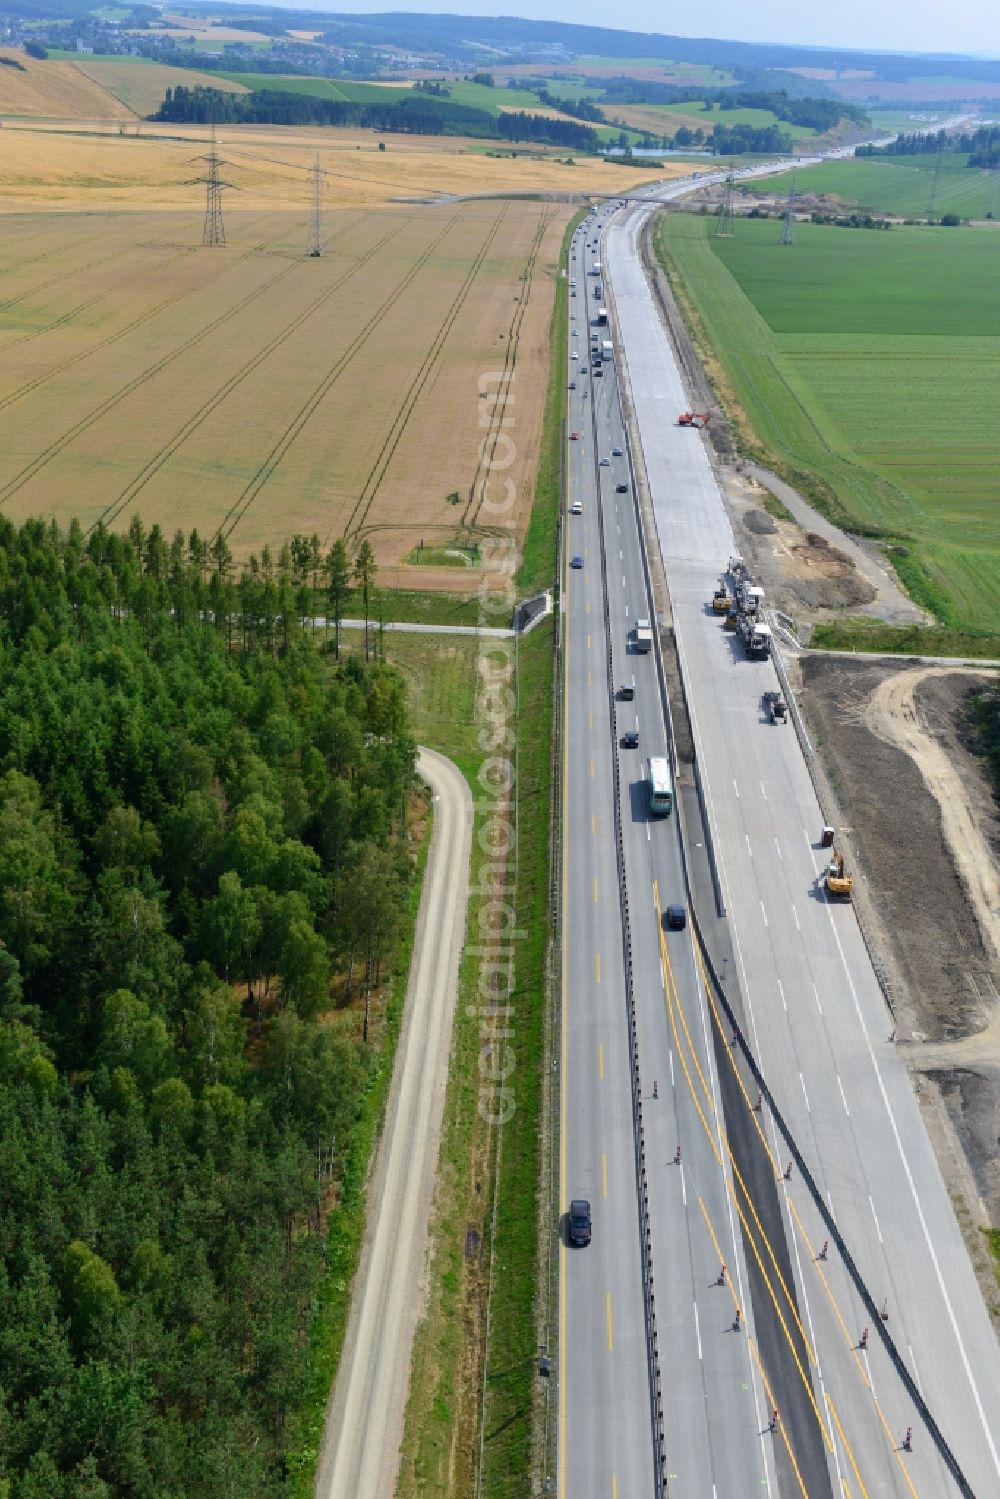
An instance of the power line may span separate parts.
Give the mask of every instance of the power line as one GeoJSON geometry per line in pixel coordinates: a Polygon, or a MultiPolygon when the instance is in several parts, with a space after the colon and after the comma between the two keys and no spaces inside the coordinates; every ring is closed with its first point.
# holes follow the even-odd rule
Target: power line
{"type": "Polygon", "coordinates": [[[322,254],[322,226],[321,217],[323,174],[318,151],[314,165],[311,169],[312,193],[312,207],[309,230],[308,255],[314,259],[322,254]]]}

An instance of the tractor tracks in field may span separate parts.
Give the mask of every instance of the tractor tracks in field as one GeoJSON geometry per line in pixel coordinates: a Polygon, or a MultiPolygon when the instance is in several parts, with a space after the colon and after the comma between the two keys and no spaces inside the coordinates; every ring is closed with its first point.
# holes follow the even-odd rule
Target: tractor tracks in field
{"type": "MultiPolygon", "coordinates": [[[[147,368],[94,408],[40,452],[16,475],[0,488],[0,500],[8,499],[33,478],[79,436],[130,395],[224,325],[241,314],[259,298],[272,290],[276,284],[288,276],[302,263],[295,259],[283,266],[279,271],[147,368]]],[[[196,286],[175,294],[116,333],[66,362],[59,370],[49,372],[0,403],[1,411],[21,394],[48,381],[89,355],[110,346],[163,311],[232,269],[233,265],[258,254],[261,247],[255,245],[234,261],[228,261],[196,286]]]]}
{"type": "Polygon", "coordinates": [[[287,452],[338,379],[345,372],[371,336],[396,305],[435,251],[460,218],[457,212],[450,217],[440,232],[411,265],[394,290],[383,300],[378,309],[367,321],[337,361],[303,402],[239,496],[224,516],[213,537],[221,535],[228,540],[245,517],[257,496],[271,478],[287,452]]]}
{"type": "MultiPolygon", "coordinates": [[[[227,259],[196,284],[175,292],[111,334],[73,355],[68,359],[23,384],[0,399],[0,412],[72,368],[87,358],[115,344],[185,298],[200,291],[225,274],[238,264],[260,253],[268,244],[277,242],[283,236],[278,235],[261,245],[254,245],[233,260],[227,259]]],[[[24,342],[66,322],[100,301],[116,294],[119,287],[75,308],[58,318],[50,326],[15,342],[24,342]]],[[[196,248],[181,250],[162,264],[169,264],[185,255],[196,253],[196,248]]],[[[4,354],[16,345],[12,344],[0,351],[4,354]]]]}
{"type": "MultiPolygon", "coordinates": [[[[0,302],[0,314],[3,314],[34,296],[62,282],[87,273],[119,257],[121,253],[120,249],[104,255],[83,266],[74,267],[26,289],[17,295],[0,302]]],[[[66,253],[66,246],[58,246],[53,250],[31,258],[31,263],[33,267],[59,253],[66,253]]],[[[74,248],[79,249],[99,239],[106,243],[106,237],[97,235],[89,238],[74,248]]],[[[10,275],[10,268],[4,273],[10,275]]],[[[13,343],[5,347],[14,347],[13,343]]]]}
{"type": "MultiPolygon", "coordinates": [[[[163,444],[115,500],[104,509],[94,524],[113,525],[128,504],[135,500],[145,486],[214,411],[281,346],[326,304],[345,283],[368,264],[388,242],[399,234],[413,220],[411,216],[398,222],[336,280],[328,285],[312,302],[220,386],[208,401],[184,423],[167,442],[163,444]]],[[[358,219],[349,228],[356,228],[363,220],[358,219]]]]}
{"type": "Polygon", "coordinates": [[[507,407],[514,402],[511,387],[515,375],[521,329],[527,311],[533,278],[539,254],[554,213],[550,211],[541,214],[534,238],[530,247],[522,279],[522,291],[509,327],[504,365],[492,401],[487,432],[480,446],[476,470],[470,485],[468,501],[463,512],[462,521],[465,526],[474,526],[477,522],[482,508],[486,485],[480,489],[480,479],[487,462],[492,460],[497,441],[506,424],[507,407]]]}
{"type": "MultiPolygon", "coordinates": [[[[371,468],[352,511],[343,529],[345,539],[361,534],[371,507],[421,394],[436,367],[451,330],[493,245],[509,209],[509,204],[504,204],[494,220],[428,350],[427,358],[423,361],[400,404],[375,462],[371,468]]],[[[324,545],[328,545],[333,530],[327,534],[324,545]]]]}

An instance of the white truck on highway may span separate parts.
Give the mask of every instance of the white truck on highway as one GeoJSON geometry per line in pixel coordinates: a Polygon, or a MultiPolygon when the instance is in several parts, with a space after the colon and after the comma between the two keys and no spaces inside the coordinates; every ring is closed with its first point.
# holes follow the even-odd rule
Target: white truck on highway
{"type": "Polygon", "coordinates": [[[613,345],[611,340],[606,339],[602,341],[601,351],[604,361],[611,362],[613,358],[613,345]]]}
{"type": "Polygon", "coordinates": [[[650,653],[652,646],[652,631],[650,622],[648,618],[637,618],[634,630],[634,642],[636,651],[642,653],[650,653]]]}
{"type": "Polygon", "coordinates": [[[591,269],[591,275],[596,277],[601,275],[601,266],[599,261],[593,261],[591,269]]]}

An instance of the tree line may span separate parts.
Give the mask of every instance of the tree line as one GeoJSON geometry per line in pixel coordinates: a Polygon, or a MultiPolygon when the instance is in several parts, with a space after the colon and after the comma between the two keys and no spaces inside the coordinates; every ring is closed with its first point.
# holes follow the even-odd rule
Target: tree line
{"type": "Polygon", "coordinates": [[[770,154],[774,153],[789,154],[792,149],[792,138],[776,124],[760,126],[739,123],[731,126],[716,123],[708,140],[708,147],[714,155],[770,154]]]}
{"type": "Polygon", "coordinates": [[[559,120],[517,112],[496,115],[475,107],[458,104],[427,90],[415,90],[405,99],[383,103],[333,100],[276,89],[256,90],[247,94],[228,93],[215,88],[178,85],[167,89],[163,103],[151,119],[176,123],[261,123],[287,125],[358,126],[386,133],[416,133],[434,135],[458,135],[555,144],[581,150],[596,150],[598,139],[595,131],[572,120],[559,120]]]}
{"type": "Polygon", "coordinates": [[[133,523],[127,536],[0,518],[0,1348],[0,1492],[13,1499],[281,1495],[284,1457],[307,1381],[310,1311],[325,1265],[327,1212],[378,1055],[356,1027],[325,1023],[330,1008],[374,991],[393,960],[412,872],[406,820],[415,759],[400,677],[378,660],[317,648],[316,599],[338,623],[354,589],[370,607],[376,582],[373,555],[302,537],[236,571],[226,544],[133,523]]]}
{"type": "Polygon", "coordinates": [[[968,154],[967,167],[992,169],[1000,166],[1000,125],[986,125],[970,131],[947,132],[943,130],[925,134],[900,134],[893,140],[881,146],[859,146],[855,152],[855,156],[922,156],[940,153],[957,154],[968,154]]]}

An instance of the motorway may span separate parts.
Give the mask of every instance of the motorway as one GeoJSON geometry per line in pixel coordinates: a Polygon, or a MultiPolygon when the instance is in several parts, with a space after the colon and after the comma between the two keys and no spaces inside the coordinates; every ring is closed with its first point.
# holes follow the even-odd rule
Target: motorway
{"type": "MultiPolygon", "coordinates": [[[[689,403],[637,256],[637,234],[649,208],[602,211],[603,244],[593,249],[594,217],[579,230],[570,264],[575,390],[570,393],[565,555],[584,562],[564,575],[565,661],[561,1201],[584,1195],[593,1203],[594,1237],[589,1249],[561,1249],[559,1493],[577,1496],[799,1494],[932,1496],[1000,1493],[1000,1353],[904,1068],[888,1038],[891,1024],[851,907],[831,907],[821,890],[820,811],[794,730],[765,723],[760,694],[778,684],[772,663],[747,663],[707,604],[735,544],[703,439],[675,423],[689,403]],[[636,615],[652,615],[617,375],[627,380],[670,596],[731,960],[726,988],[741,1037],[738,1047],[703,972],[693,931],[665,933],[658,909],[686,897],[677,818],[648,817],[644,762],[668,744],[655,655],[633,655],[627,643],[636,615]],[[610,297],[617,368],[590,373],[590,318],[610,297]],[[760,1068],[775,1108],[759,1105],[742,1046],[760,1068]],[[778,1129],[780,1110],[796,1157],[816,1181],[815,1198],[778,1129]],[[635,702],[614,697],[626,676],[636,681],[635,702]],[[623,729],[639,728],[639,750],[620,747],[623,729]],[[935,1441],[920,1412],[922,1396],[943,1438],[935,1441]]],[[[711,900],[695,880],[703,926],[714,922],[711,900]]]]}
{"type": "MultiPolygon", "coordinates": [[[[583,245],[569,268],[576,285],[570,423],[565,553],[582,558],[582,569],[567,568],[563,591],[566,630],[562,1127],[562,1207],[579,1195],[592,1203],[595,1235],[588,1250],[561,1248],[560,1494],[653,1495],[666,1474],[672,1492],[739,1497],[775,1487],[778,1471],[805,1474],[815,1495],[828,1491],[820,1444],[811,1432],[795,1451],[788,1440],[792,1414],[809,1399],[793,1368],[802,1342],[780,1282],[792,1279],[782,1248],[769,1243],[778,1217],[773,1172],[756,1181],[756,1210],[737,1187],[720,1097],[733,1078],[718,1075],[716,1038],[689,932],[665,933],[659,911],[685,897],[676,819],[650,817],[644,765],[649,756],[668,753],[655,655],[635,653],[630,640],[636,617],[651,614],[633,502],[633,482],[614,365],[592,374],[588,325],[598,306],[596,278],[583,275],[583,245]],[[749,1289],[752,1275],[775,1288],[797,1352],[782,1357],[780,1321],[769,1302],[759,1330],[749,1289]],[[749,1273],[739,1218],[759,1211],[749,1273]],[[776,1402],[788,1424],[773,1435],[767,1428],[776,1402]],[[635,727],[641,748],[621,749],[621,735],[635,727]],[[637,1166],[635,1117],[641,1120],[642,1160],[637,1166]],[[620,698],[624,680],[635,681],[635,699],[620,698]],[[761,1344],[778,1348],[765,1370],[761,1344]],[[630,1006],[634,1006],[635,1050],[630,1054],[630,1006]]],[[[744,1173],[760,1178],[760,1162],[748,1161],[744,1173]]]]}

